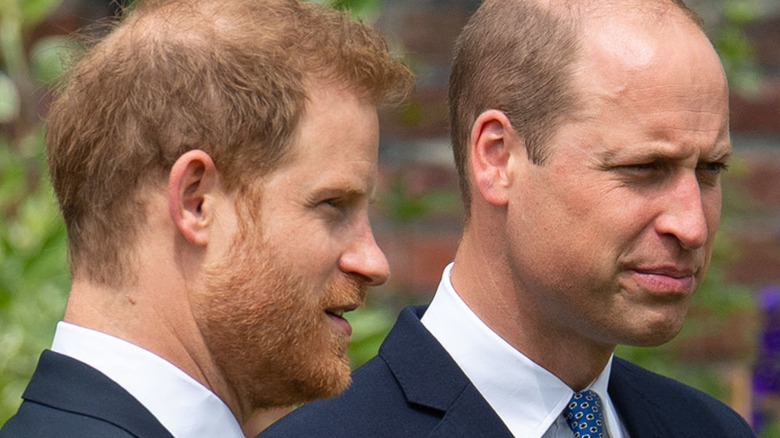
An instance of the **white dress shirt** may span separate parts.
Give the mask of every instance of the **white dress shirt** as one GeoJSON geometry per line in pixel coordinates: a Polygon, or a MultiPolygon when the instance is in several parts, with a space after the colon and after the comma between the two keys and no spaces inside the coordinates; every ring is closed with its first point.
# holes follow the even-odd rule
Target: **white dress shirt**
{"type": "Polygon", "coordinates": [[[200,438],[209,437],[232,438],[245,438],[240,425],[224,402],[208,389],[171,363],[144,349],[121,339],[96,331],[64,322],[58,322],[51,350],[83,362],[104,374],[127,391],[152,413],[165,428],[176,438],[200,438]]]}
{"type": "MultiPolygon", "coordinates": [[[[518,351],[492,330],[471,310],[455,291],[449,278],[453,263],[445,268],[438,290],[421,320],[423,324],[446,350],[505,424],[515,437],[532,438],[572,438],[573,434],[561,414],[574,392],[565,383],[518,351]]],[[[596,392],[601,399],[606,427],[604,431],[609,438],[628,438],[607,391],[612,359],[598,377],[587,388],[596,392]]]]}

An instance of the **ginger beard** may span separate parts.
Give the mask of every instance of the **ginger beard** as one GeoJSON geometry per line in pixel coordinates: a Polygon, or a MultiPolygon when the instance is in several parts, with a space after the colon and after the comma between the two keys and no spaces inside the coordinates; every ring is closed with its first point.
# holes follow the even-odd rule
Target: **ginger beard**
{"type": "Polygon", "coordinates": [[[226,259],[205,268],[204,290],[194,295],[193,312],[201,332],[214,361],[246,409],[254,410],[295,404],[336,395],[346,389],[350,382],[349,360],[346,353],[350,338],[333,327],[325,310],[349,303],[364,303],[367,285],[343,274],[328,284],[307,284],[306,280],[278,262],[277,252],[261,238],[241,237],[252,233],[239,232],[226,259]]]}

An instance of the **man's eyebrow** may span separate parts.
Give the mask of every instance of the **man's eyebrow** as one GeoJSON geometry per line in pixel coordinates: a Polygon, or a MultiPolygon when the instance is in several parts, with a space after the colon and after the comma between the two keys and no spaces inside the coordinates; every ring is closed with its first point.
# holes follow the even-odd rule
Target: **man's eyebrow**
{"type": "MultiPolygon", "coordinates": [[[[623,160],[629,160],[641,162],[672,161],[689,157],[690,155],[683,151],[672,151],[671,148],[659,147],[649,147],[638,149],[628,149],[608,150],[597,152],[598,156],[605,165],[610,165],[621,164],[623,160]]],[[[717,145],[707,152],[701,155],[699,159],[707,161],[721,161],[730,159],[733,151],[730,141],[721,145],[717,145]]]]}
{"type": "Polygon", "coordinates": [[[731,149],[723,151],[717,152],[714,154],[710,156],[713,158],[707,159],[705,160],[707,161],[712,161],[717,162],[724,161],[728,161],[731,159],[732,155],[732,151],[731,149]]]}
{"type": "Polygon", "coordinates": [[[338,197],[341,198],[355,198],[364,197],[373,198],[376,190],[374,188],[369,194],[365,189],[351,183],[344,182],[343,184],[330,184],[315,188],[311,192],[311,197],[316,198],[338,197]]]}
{"type": "Polygon", "coordinates": [[[624,164],[625,161],[636,162],[640,162],[671,161],[683,156],[683,154],[670,154],[654,148],[648,148],[644,149],[638,149],[628,150],[624,149],[618,150],[613,150],[602,152],[599,156],[603,163],[607,165],[611,165],[624,164]]]}
{"type": "Polygon", "coordinates": [[[721,143],[716,145],[711,152],[710,155],[713,161],[722,161],[729,160],[733,153],[733,149],[732,145],[730,141],[725,141],[721,143]]]}

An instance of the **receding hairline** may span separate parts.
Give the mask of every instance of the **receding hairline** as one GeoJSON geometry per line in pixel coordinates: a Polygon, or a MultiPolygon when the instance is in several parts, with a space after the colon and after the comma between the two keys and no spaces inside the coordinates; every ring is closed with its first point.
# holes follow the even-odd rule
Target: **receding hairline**
{"type": "MultiPolygon", "coordinates": [[[[677,14],[701,30],[703,26],[700,18],[680,0],[579,0],[575,2],[568,0],[485,0],[469,21],[457,40],[448,96],[451,135],[462,198],[467,209],[463,220],[468,223],[471,200],[474,189],[468,169],[468,146],[470,133],[477,116],[488,109],[498,109],[506,112],[515,127],[523,131],[519,133],[526,139],[529,156],[534,162],[540,164],[544,162],[550,138],[562,124],[579,120],[581,113],[576,107],[582,104],[582,86],[571,82],[581,65],[584,52],[583,29],[593,14],[603,14],[609,8],[622,10],[621,15],[628,11],[651,22],[661,22],[666,14],[677,14]],[[538,85],[532,90],[515,87],[527,94],[523,97],[542,98],[547,112],[538,117],[529,115],[540,113],[522,105],[510,105],[513,98],[509,87],[502,92],[508,102],[488,103],[473,95],[474,89],[485,88],[485,82],[474,78],[474,72],[486,70],[472,67],[482,61],[489,62],[488,54],[476,52],[484,40],[495,38],[495,22],[513,16],[515,10],[524,11],[523,18],[532,17],[535,22],[549,20],[554,28],[534,32],[535,25],[530,30],[511,23],[502,23],[500,33],[520,47],[534,47],[541,34],[548,36],[555,32],[557,40],[556,53],[551,55],[544,47],[537,47],[533,52],[525,53],[526,59],[542,56],[558,58],[556,73],[548,71],[541,76],[537,67],[535,77],[547,78],[542,87],[532,76],[524,82],[538,85]]],[[[519,71],[503,65],[504,73],[519,71]]],[[[537,61],[543,67],[550,67],[547,63],[537,61]]],[[[547,41],[546,47],[555,46],[547,41]]]]}
{"type": "Polygon", "coordinates": [[[538,4],[556,14],[571,13],[578,23],[583,23],[585,19],[590,19],[600,16],[607,17],[615,17],[610,12],[630,13],[636,17],[661,19],[668,14],[678,13],[690,23],[703,30],[704,23],[700,16],[686,5],[683,0],[586,0],[575,2],[564,0],[534,0],[538,4]]]}

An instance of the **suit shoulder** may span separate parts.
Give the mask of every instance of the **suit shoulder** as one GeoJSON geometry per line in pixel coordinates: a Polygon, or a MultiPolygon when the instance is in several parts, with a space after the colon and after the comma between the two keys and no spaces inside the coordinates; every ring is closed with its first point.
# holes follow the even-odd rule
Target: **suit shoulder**
{"type": "Polygon", "coordinates": [[[19,410],[3,427],[0,431],[0,438],[55,438],[132,438],[136,436],[123,429],[103,420],[81,414],[61,410],[29,401],[24,401],[19,410]]]}
{"type": "Polygon", "coordinates": [[[377,438],[386,437],[420,437],[420,432],[428,423],[432,429],[440,419],[440,414],[429,409],[409,404],[395,378],[382,358],[375,357],[354,372],[352,385],[342,394],[330,399],[314,401],[298,408],[273,424],[260,434],[258,438],[291,437],[362,437],[369,436],[377,438]]]}
{"type": "Polygon", "coordinates": [[[699,390],[673,379],[648,370],[630,362],[619,358],[615,358],[613,368],[613,372],[616,378],[613,382],[621,382],[625,384],[630,382],[631,386],[642,389],[646,394],[657,396],[661,400],[671,396],[679,399],[683,401],[688,401],[698,403],[703,403],[717,410],[726,409],[731,410],[726,405],[713,397],[699,390]]]}
{"type": "Polygon", "coordinates": [[[9,420],[0,433],[0,438],[37,437],[95,437],[118,438],[132,437],[141,438],[173,438],[166,428],[136,399],[122,387],[97,370],[82,362],[64,355],[47,350],[42,353],[35,371],[22,397],[23,401],[16,415],[9,420]]]}
{"type": "Polygon", "coordinates": [[[743,417],[724,403],[701,391],[673,379],[652,372],[622,359],[614,358],[612,376],[610,380],[609,392],[620,411],[620,404],[631,403],[629,399],[642,398],[649,406],[653,406],[660,416],[675,421],[696,424],[700,430],[710,427],[717,431],[730,431],[729,437],[755,437],[754,433],[743,417]]]}

